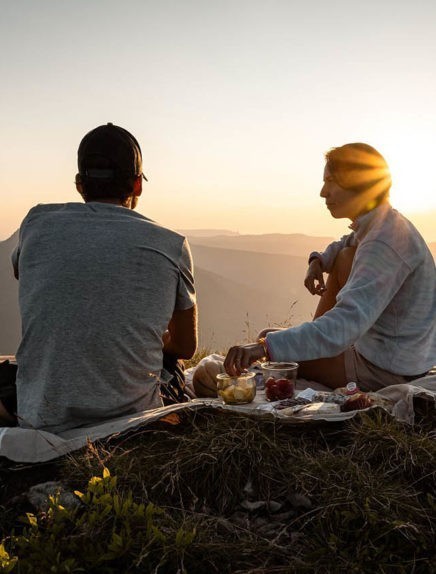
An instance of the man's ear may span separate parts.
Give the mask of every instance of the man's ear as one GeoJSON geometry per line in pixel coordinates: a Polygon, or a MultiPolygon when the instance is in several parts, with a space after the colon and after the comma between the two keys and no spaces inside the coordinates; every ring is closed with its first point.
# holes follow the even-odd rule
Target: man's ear
{"type": "Polygon", "coordinates": [[[133,186],[133,194],[135,197],[139,197],[142,193],[142,175],[135,177],[134,183],[133,186]]]}
{"type": "Polygon", "coordinates": [[[76,189],[83,198],[83,189],[81,181],[80,175],[78,172],[75,177],[75,183],[76,189]]]}

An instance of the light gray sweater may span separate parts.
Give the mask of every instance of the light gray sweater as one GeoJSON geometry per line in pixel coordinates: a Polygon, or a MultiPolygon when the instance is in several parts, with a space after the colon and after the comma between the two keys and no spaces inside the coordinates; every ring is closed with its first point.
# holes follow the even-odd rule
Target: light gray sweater
{"type": "Polygon", "coordinates": [[[298,361],[337,356],[353,343],[360,354],[375,365],[392,373],[405,376],[423,373],[436,363],[436,276],[435,263],[426,243],[412,223],[387,204],[383,204],[372,211],[359,217],[352,225],[353,233],[330,245],[324,253],[317,254],[322,262],[324,272],[329,272],[339,250],[346,245],[358,244],[350,276],[346,284],[338,295],[335,307],[315,321],[304,323],[300,326],[268,334],[266,339],[271,358],[276,361],[292,360],[298,361]]]}

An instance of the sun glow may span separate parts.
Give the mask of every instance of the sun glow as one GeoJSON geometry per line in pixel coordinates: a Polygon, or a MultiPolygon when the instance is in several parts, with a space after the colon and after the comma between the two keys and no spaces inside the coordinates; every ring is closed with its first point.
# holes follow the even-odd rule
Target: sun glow
{"type": "Polygon", "coordinates": [[[393,144],[387,148],[392,151],[385,156],[389,164],[392,176],[392,186],[390,196],[392,206],[402,211],[412,213],[422,213],[436,209],[436,186],[434,173],[436,156],[436,140],[420,141],[418,146],[410,145],[406,147],[393,144]]]}

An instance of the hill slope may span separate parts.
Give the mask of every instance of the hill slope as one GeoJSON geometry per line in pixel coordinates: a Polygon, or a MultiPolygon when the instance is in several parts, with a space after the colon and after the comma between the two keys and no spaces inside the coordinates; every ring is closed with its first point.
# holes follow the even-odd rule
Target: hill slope
{"type": "MultiPolygon", "coordinates": [[[[236,326],[235,333],[240,333],[247,318],[255,336],[257,330],[269,325],[288,323],[297,324],[311,319],[318,299],[308,293],[303,284],[303,280],[307,267],[306,257],[259,253],[192,245],[192,249],[195,265],[199,299],[200,319],[202,313],[208,312],[208,307],[216,305],[220,309],[234,309],[234,316],[239,322],[239,327],[236,326]],[[231,293],[221,291],[216,283],[213,289],[203,283],[203,275],[199,273],[200,269],[219,276],[235,286],[231,293]],[[256,297],[242,295],[241,286],[254,290],[256,297]],[[230,302],[239,297],[241,306],[237,307],[230,302]],[[203,291],[208,291],[206,304],[202,303],[203,291]],[[236,290],[240,290],[240,295],[236,295],[236,290]]],[[[218,328],[228,331],[226,324],[217,316],[217,322],[214,326],[215,333],[220,332],[218,328]]],[[[234,341],[235,335],[228,342],[234,341]]]]}
{"type": "Polygon", "coordinates": [[[210,236],[206,234],[202,236],[198,234],[188,234],[189,241],[191,245],[199,245],[227,249],[249,251],[257,253],[262,253],[281,254],[299,256],[307,258],[311,251],[321,251],[334,239],[330,237],[313,237],[301,234],[273,234],[251,235],[220,235],[210,236]]]}

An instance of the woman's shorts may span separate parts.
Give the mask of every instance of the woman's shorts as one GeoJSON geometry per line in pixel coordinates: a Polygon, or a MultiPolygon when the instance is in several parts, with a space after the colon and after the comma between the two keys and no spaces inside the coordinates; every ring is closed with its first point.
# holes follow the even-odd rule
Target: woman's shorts
{"type": "Polygon", "coordinates": [[[397,375],[378,367],[359,354],[353,345],[344,352],[345,371],[347,382],[357,382],[362,391],[377,391],[383,388],[391,385],[408,383],[425,375],[427,373],[418,374],[414,376],[407,376],[397,375]]]}

